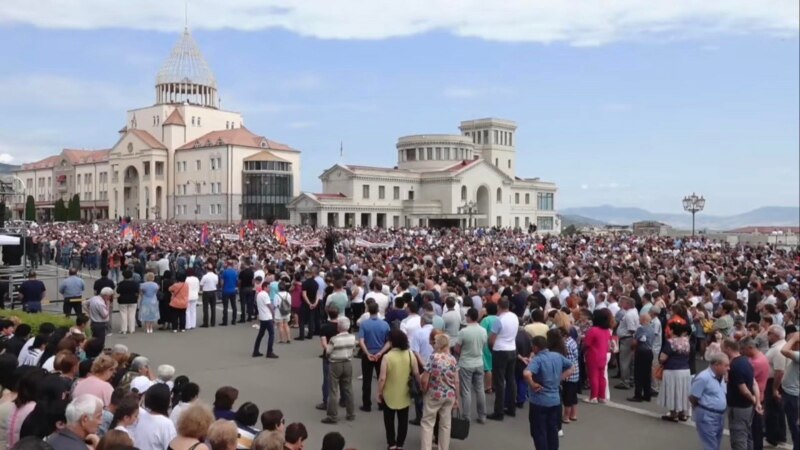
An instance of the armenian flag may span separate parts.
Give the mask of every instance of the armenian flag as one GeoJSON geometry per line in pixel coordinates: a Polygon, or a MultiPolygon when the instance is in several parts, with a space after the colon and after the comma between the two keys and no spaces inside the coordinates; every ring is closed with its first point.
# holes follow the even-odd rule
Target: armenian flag
{"type": "Polygon", "coordinates": [[[132,230],[128,223],[123,218],[123,220],[120,225],[120,237],[124,240],[128,240],[132,238],[132,230]]]}
{"type": "Polygon", "coordinates": [[[274,235],[277,241],[281,244],[285,245],[287,242],[287,240],[285,232],[285,228],[283,224],[279,222],[276,222],[274,228],[274,235]]]}
{"type": "Polygon", "coordinates": [[[207,244],[209,240],[209,233],[207,224],[204,224],[201,231],[200,237],[200,241],[202,245],[207,245],[207,244]]]}
{"type": "Polygon", "coordinates": [[[153,246],[158,246],[160,243],[160,237],[158,234],[158,230],[154,228],[151,231],[151,242],[153,246]]]}
{"type": "Polygon", "coordinates": [[[249,231],[253,231],[255,229],[255,225],[252,219],[249,219],[247,225],[247,227],[249,231]]]}
{"type": "Polygon", "coordinates": [[[239,231],[239,239],[243,241],[245,237],[245,228],[246,227],[242,226],[239,231]]]}

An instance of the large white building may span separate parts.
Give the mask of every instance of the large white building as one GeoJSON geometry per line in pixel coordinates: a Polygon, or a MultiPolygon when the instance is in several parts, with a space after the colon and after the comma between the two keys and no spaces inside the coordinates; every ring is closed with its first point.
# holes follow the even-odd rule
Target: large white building
{"type": "Polygon", "coordinates": [[[535,224],[540,232],[560,232],[560,224],[555,211],[556,184],[533,178],[521,178],[516,175],[516,124],[508,120],[490,118],[461,122],[459,135],[438,134],[404,136],[396,144],[397,166],[387,168],[337,164],[322,173],[322,193],[302,193],[292,201],[289,207],[292,223],[334,227],[489,226],[526,228],[535,224]]]}
{"type": "MultiPolygon", "coordinates": [[[[230,222],[245,219],[289,219],[287,204],[300,190],[300,152],[245,129],[242,114],[220,109],[216,79],[187,29],[159,71],[155,85],[155,101],[153,105],[128,111],[125,126],[120,130],[117,142],[109,149],[95,151],[67,150],[37,162],[24,165],[14,174],[21,179],[28,195],[33,195],[40,219],[50,219],[55,200],[69,200],[75,193],[80,196],[84,219],[130,216],[136,219],[162,219],[230,222]]],[[[23,214],[24,202],[13,207],[20,218],[23,214]]]]}

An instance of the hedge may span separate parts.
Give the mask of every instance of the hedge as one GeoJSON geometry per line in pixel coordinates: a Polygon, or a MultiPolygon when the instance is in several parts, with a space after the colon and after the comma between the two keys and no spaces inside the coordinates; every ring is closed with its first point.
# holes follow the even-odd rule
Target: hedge
{"type": "Polygon", "coordinates": [[[19,318],[20,322],[31,326],[33,336],[37,335],[40,325],[49,321],[57,327],[72,327],[75,323],[75,317],[66,318],[63,314],[37,313],[33,314],[24,312],[21,310],[0,310],[0,318],[9,319],[15,317],[19,318]]]}

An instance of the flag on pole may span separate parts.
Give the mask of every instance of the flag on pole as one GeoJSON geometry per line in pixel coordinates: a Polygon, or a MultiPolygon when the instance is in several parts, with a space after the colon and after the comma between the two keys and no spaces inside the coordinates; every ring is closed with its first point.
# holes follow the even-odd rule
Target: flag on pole
{"type": "Polygon", "coordinates": [[[243,226],[241,226],[239,232],[239,236],[240,240],[244,240],[245,234],[245,227],[243,226]]]}
{"type": "Polygon", "coordinates": [[[343,157],[343,141],[340,141],[340,158],[343,157]]]}
{"type": "Polygon", "coordinates": [[[121,222],[120,227],[120,237],[124,240],[128,240],[133,237],[132,236],[132,230],[131,228],[125,219],[124,218],[121,222]]]}
{"type": "Polygon", "coordinates": [[[253,231],[255,227],[255,225],[252,219],[249,219],[247,225],[248,230],[253,231]]]}
{"type": "Polygon", "coordinates": [[[160,243],[160,237],[158,233],[157,229],[153,228],[151,231],[151,242],[153,246],[158,246],[160,243]]]}
{"type": "Polygon", "coordinates": [[[285,233],[285,228],[283,224],[279,222],[276,222],[274,228],[274,235],[276,239],[280,244],[284,244],[284,246],[287,242],[287,239],[285,233]]]}
{"type": "Polygon", "coordinates": [[[201,244],[203,245],[207,245],[209,238],[209,233],[207,224],[204,224],[201,230],[200,239],[201,244]]]}
{"type": "Polygon", "coordinates": [[[140,231],[138,227],[138,226],[133,228],[133,239],[136,240],[140,239],[141,235],[140,236],[140,231]]]}

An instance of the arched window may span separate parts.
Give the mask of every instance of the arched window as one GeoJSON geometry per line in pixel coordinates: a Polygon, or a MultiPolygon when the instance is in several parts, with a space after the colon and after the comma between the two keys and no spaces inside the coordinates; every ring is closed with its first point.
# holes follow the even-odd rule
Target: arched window
{"type": "Polygon", "coordinates": [[[462,186],[461,191],[461,199],[462,201],[466,201],[467,199],[467,188],[466,186],[462,186]]]}
{"type": "Polygon", "coordinates": [[[502,190],[501,188],[497,188],[496,198],[496,202],[498,203],[502,203],[502,190]]]}

